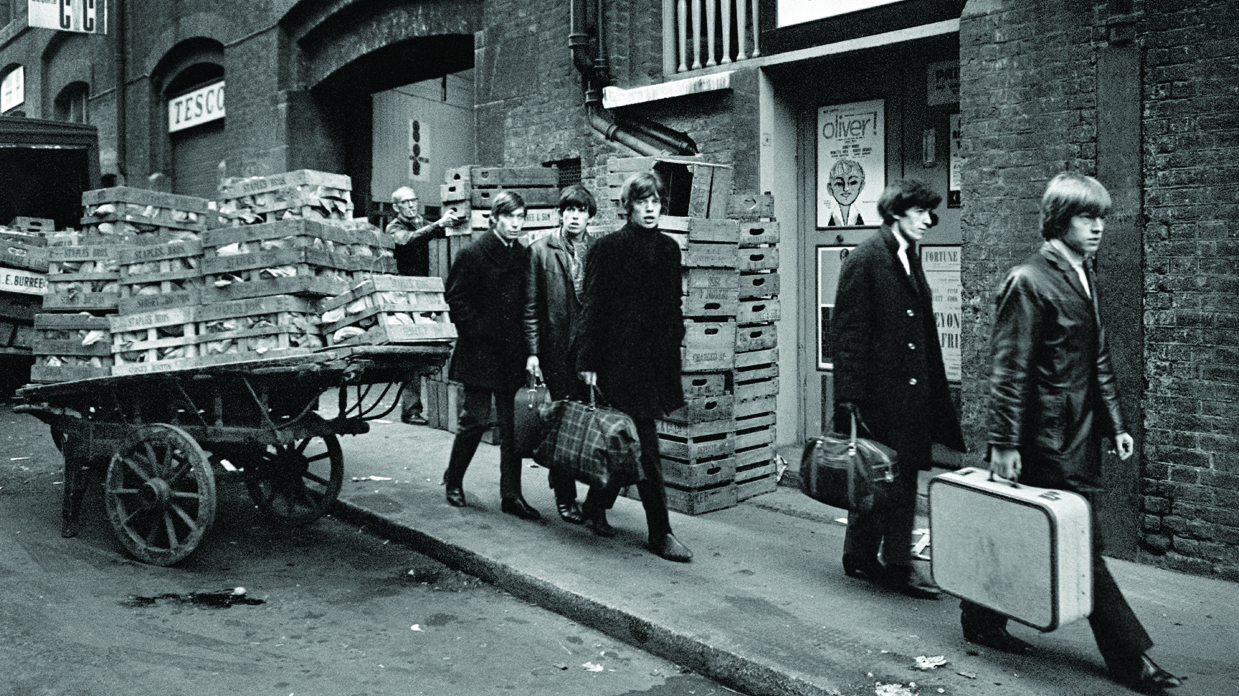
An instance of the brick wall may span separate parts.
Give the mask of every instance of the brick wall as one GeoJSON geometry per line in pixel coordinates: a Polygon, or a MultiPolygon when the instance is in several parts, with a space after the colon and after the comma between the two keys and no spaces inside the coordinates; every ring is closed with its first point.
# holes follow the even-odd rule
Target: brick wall
{"type": "Polygon", "coordinates": [[[1234,2],[1214,0],[1190,3],[1147,3],[1138,26],[1145,50],[1144,81],[1145,214],[1145,324],[1148,392],[1145,419],[1147,438],[1143,493],[1143,546],[1147,560],[1192,572],[1217,573],[1239,581],[1239,163],[1239,49],[1233,39],[1239,8],[1234,2]]]}
{"type": "MultiPolygon", "coordinates": [[[[1141,474],[1140,557],[1143,561],[1196,573],[1239,579],[1239,309],[1239,166],[1239,98],[1235,95],[1239,51],[1228,37],[1239,13],[1233,2],[1214,1],[1195,3],[1136,3],[1136,42],[1143,54],[1144,319],[1146,392],[1141,415],[1146,434],[1141,474]]],[[[993,291],[1009,267],[1039,246],[1037,202],[1047,180],[1064,168],[1090,174],[1096,170],[1096,54],[1106,37],[1104,3],[1045,2],[1034,6],[1018,0],[970,1],[961,19],[961,110],[963,126],[964,344],[963,416],[967,438],[983,451],[993,291]]]]}

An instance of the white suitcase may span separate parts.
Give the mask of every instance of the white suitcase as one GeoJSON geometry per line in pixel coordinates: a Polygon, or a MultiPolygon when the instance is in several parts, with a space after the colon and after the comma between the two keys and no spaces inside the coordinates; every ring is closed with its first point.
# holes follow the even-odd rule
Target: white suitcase
{"type": "Polygon", "coordinates": [[[1085,498],[1072,492],[1026,486],[995,477],[986,469],[967,468],[933,477],[928,486],[930,517],[931,565],[933,578],[945,592],[988,608],[1045,633],[1089,615],[1092,610],[1091,531],[1089,505],[1085,498]]]}

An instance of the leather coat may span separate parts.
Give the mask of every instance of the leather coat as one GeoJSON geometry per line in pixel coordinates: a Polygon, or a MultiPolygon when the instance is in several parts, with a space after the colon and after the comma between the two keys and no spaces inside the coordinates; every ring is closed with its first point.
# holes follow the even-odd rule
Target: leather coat
{"type": "Polygon", "coordinates": [[[1038,487],[1097,490],[1101,479],[1100,439],[1125,432],[1110,356],[1097,309],[1097,284],[1091,281],[1093,291],[1091,299],[1067,259],[1049,243],[1009,272],[997,295],[995,325],[991,346],[993,370],[990,381],[989,443],[992,447],[1019,448],[1022,464],[1021,481],[1038,487]]]}
{"type": "MultiPolygon", "coordinates": [[[[581,397],[578,379],[570,353],[573,326],[581,307],[572,276],[570,255],[560,233],[556,232],[537,240],[530,246],[523,320],[525,345],[528,355],[537,355],[544,380],[554,399],[581,397]]],[[[584,259],[593,239],[587,232],[578,237],[579,256],[584,259]]]]}

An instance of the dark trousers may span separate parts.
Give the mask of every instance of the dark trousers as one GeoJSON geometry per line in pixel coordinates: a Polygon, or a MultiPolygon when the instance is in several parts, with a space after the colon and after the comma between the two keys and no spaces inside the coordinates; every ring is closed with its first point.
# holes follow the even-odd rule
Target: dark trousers
{"type": "MultiPolygon", "coordinates": [[[[577,399],[588,403],[588,387],[573,375],[569,377],[553,377],[547,376],[546,381],[547,386],[553,400],[577,399]]],[[[555,493],[556,503],[569,503],[577,499],[576,481],[570,475],[551,469],[548,473],[548,485],[555,493]]]]}
{"type": "Polygon", "coordinates": [[[514,404],[516,389],[506,390],[495,390],[465,385],[463,411],[460,416],[460,428],[454,440],[447,469],[443,477],[448,487],[460,487],[467,469],[485,432],[496,424],[491,419],[491,401],[493,397],[501,439],[500,448],[500,494],[502,499],[521,498],[521,459],[512,450],[514,439],[514,404]]]}
{"type": "Polygon", "coordinates": [[[415,418],[419,418],[423,416],[423,406],[421,398],[421,377],[404,383],[401,395],[401,418],[402,422],[408,422],[415,418]]]}
{"type": "MultiPolygon", "coordinates": [[[[1127,602],[1113,577],[1109,572],[1102,556],[1102,538],[1094,507],[1090,505],[1093,542],[1092,546],[1093,612],[1088,618],[1098,648],[1111,672],[1120,676],[1130,674],[1140,666],[1140,657],[1153,646],[1152,640],[1127,602]]],[[[961,603],[961,620],[963,624],[983,629],[989,627],[1006,627],[1007,617],[964,599],[961,603]]]]}
{"type": "MultiPolygon", "coordinates": [[[[641,465],[644,479],[636,485],[645,511],[649,538],[656,540],[671,533],[664,480],[662,473],[655,419],[633,417],[641,449],[641,465]]],[[[594,512],[610,509],[619,494],[618,489],[601,489],[591,486],[583,507],[587,518],[594,512]]]]}
{"type": "Polygon", "coordinates": [[[915,468],[899,467],[894,481],[886,492],[870,511],[863,513],[849,512],[844,547],[844,555],[863,561],[877,558],[880,549],[883,562],[890,567],[911,568],[911,542],[915,516],[918,481],[918,472],[915,468]]]}

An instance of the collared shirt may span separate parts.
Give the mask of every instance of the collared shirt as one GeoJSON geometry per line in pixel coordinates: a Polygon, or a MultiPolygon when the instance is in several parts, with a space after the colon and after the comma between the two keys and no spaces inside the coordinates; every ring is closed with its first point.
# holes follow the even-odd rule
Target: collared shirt
{"type": "Polygon", "coordinates": [[[569,261],[569,267],[575,291],[578,297],[583,294],[584,266],[581,256],[584,232],[574,240],[569,239],[562,228],[557,233],[568,253],[569,261]]]}
{"type": "Polygon", "coordinates": [[[494,233],[504,245],[506,247],[510,249],[514,241],[506,238],[501,234],[499,232],[497,226],[491,229],[494,233]]]}
{"type": "Polygon", "coordinates": [[[1050,239],[1050,244],[1066,259],[1075,271],[1085,291],[1086,296],[1092,298],[1091,290],[1084,264],[1084,260],[1081,256],[1068,246],[1060,238],[1050,239]]]}
{"type": "Polygon", "coordinates": [[[911,276],[911,268],[908,256],[908,250],[911,245],[896,226],[893,231],[896,239],[899,244],[897,255],[903,266],[906,273],[911,276]]]}

